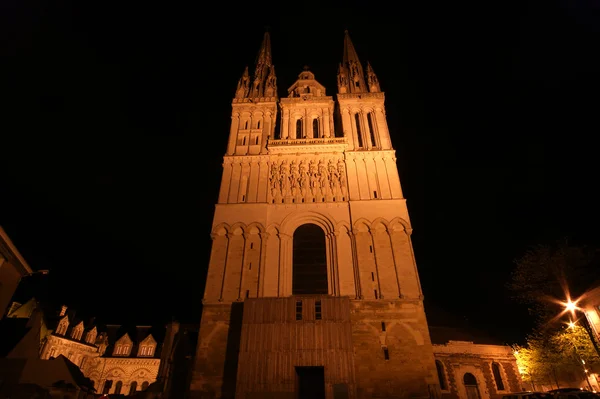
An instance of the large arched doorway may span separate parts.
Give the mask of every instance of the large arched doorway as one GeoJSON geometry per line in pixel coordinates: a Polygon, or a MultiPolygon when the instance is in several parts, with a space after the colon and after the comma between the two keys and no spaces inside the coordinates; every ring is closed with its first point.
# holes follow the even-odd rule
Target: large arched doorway
{"type": "Polygon", "coordinates": [[[478,387],[477,381],[474,375],[470,373],[465,373],[463,377],[463,381],[466,391],[467,395],[467,399],[481,399],[479,392],[478,387]]]}
{"type": "Polygon", "coordinates": [[[328,293],[327,267],[326,244],[324,231],[318,226],[314,224],[304,224],[297,228],[293,236],[293,256],[292,295],[316,295],[328,293]]]}

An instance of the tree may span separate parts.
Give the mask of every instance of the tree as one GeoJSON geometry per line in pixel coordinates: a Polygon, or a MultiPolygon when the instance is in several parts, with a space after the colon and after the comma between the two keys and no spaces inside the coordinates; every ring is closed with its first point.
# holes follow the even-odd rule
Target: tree
{"type": "Polygon", "coordinates": [[[527,306],[530,313],[539,327],[544,325],[562,311],[561,306],[556,300],[565,300],[570,290],[577,292],[587,288],[589,281],[590,274],[585,272],[590,271],[593,259],[594,252],[585,247],[570,244],[564,239],[548,245],[539,245],[529,250],[520,258],[515,261],[515,266],[508,287],[517,301],[527,306]]]}
{"type": "Polygon", "coordinates": [[[582,380],[586,378],[585,370],[600,364],[600,360],[584,328],[578,325],[573,325],[569,327],[564,327],[550,334],[534,334],[528,338],[526,346],[517,346],[513,347],[519,371],[523,380],[532,384],[533,389],[538,389],[543,385],[560,387],[560,380],[565,380],[565,376],[569,374],[579,376],[582,380]]]}

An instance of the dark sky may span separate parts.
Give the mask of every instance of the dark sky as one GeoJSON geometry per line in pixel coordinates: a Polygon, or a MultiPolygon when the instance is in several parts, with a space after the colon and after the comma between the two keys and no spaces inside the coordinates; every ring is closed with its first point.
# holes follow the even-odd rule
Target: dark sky
{"type": "Polygon", "coordinates": [[[594,1],[450,2],[446,1],[370,2],[219,2],[208,9],[199,2],[104,2],[4,0],[0,7],[5,105],[0,144],[0,222],[34,269],[52,269],[45,282],[56,299],[111,321],[159,322],[168,319],[198,320],[209,253],[209,236],[230,122],[230,103],[243,68],[254,63],[265,26],[269,25],[281,96],[307,64],[333,96],[337,63],[341,60],[344,28],[349,30],[362,62],[371,61],[386,94],[389,125],[414,229],[414,246],[431,323],[444,322],[485,329],[508,342],[520,340],[529,329],[527,312],[509,299],[505,288],[514,260],[530,246],[568,236],[581,243],[596,244],[599,234],[597,146],[598,125],[600,9],[594,1]]]}

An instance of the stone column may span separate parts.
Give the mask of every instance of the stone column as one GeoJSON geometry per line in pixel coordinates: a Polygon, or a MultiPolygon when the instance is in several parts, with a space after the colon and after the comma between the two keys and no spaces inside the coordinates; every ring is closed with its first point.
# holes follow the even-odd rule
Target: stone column
{"type": "Polygon", "coordinates": [[[232,115],[231,120],[230,134],[227,151],[227,155],[233,155],[235,152],[236,146],[237,136],[239,125],[239,119],[240,115],[237,111],[232,115]]]}

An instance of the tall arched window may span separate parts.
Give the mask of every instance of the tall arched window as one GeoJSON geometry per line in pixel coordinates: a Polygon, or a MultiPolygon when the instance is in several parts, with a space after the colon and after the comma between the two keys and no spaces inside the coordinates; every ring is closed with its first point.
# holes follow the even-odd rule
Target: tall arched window
{"type": "Polygon", "coordinates": [[[112,380],[106,380],[104,384],[102,393],[104,394],[108,394],[112,386],[112,380]]]}
{"type": "Polygon", "coordinates": [[[360,117],[359,113],[356,113],[355,116],[355,120],[357,135],[358,143],[358,147],[361,148],[363,147],[363,143],[362,132],[360,122],[360,117]]]}
{"type": "Polygon", "coordinates": [[[492,362],[492,370],[496,385],[496,387],[498,391],[502,391],[505,389],[500,370],[500,368],[499,364],[494,362],[493,364],[492,362]]]}
{"type": "Polygon", "coordinates": [[[440,360],[436,360],[435,362],[440,386],[441,390],[447,390],[447,384],[445,375],[444,371],[444,367],[441,361],[440,360]]]}
{"type": "Polygon", "coordinates": [[[373,115],[370,111],[367,115],[368,127],[370,135],[371,143],[373,147],[376,147],[377,145],[375,137],[374,125],[373,120],[373,115]]]}
{"type": "Polygon", "coordinates": [[[470,373],[465,373],[463,377],[463,383],[464,383],[467,395],[467,399],[481,399],[479,393],[477,381],[474,375],[470,373]]]}
{"type": "Polygon", "coordinates": [[[122,381],[118,381],[116,384],[114,394],[120,394],[122,389],[122,385],[123,385],[122,381]]]}
{"type": "Polygon", "coordinates": [[[302,130],[302,120],[301,118],[296,121],[296,138],[298,139],[303,137],[302,130]]]}
{"type": "Polygon", "coordinates": [[[147,388],[149,385],[148,381],[144,381],[142,384],[141,389],[142,390],[148,389],[147,388]]]}
{"type": "Polygon", "coordinates": [[[296,229],[293,236],[293,252],[292,295],[328,294],[326,247],[324,231],[318,226],[313,224],[304,224],[296,229]]]}
{"type": "Polygon", "coordinates": [[[313,138],[318,138],[320,137],[319,132],[319,120],[320,119],[317,118],[313,119],[313,138]]]}
{"type": "Polygon", "coordinates": [[[136,392],[137,388],[137,381],[132,381],[134,382],[131,382],[129,391],[129,395],[133,395],[136,392]]]}

